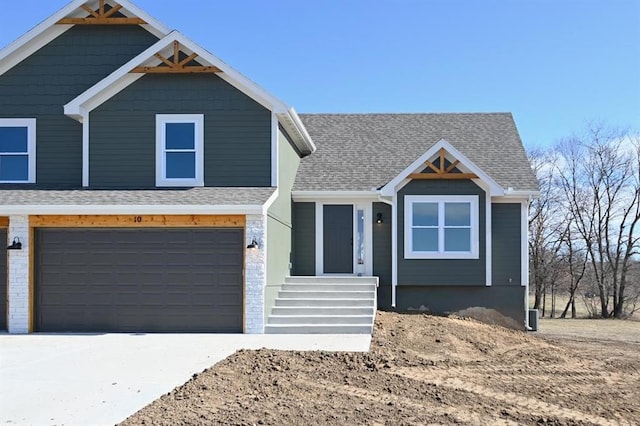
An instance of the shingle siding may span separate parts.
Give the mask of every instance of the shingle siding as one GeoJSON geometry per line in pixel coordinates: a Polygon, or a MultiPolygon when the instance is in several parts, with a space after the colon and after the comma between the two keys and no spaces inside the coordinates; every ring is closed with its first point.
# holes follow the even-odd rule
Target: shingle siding
{"type": "Polygon", "coordinates": [[[146,75],[93,111],[90,116],[90,186],[94,188],[155,187],[156,114],[204,114],[204,168],[205,186],[271,186],[271,112],[217,76],[208,74],[188,75],[146,75]]]}
{"type": "Polygon", "coordinates": [[[102,79],[155,42],[157,38],[139,26],[74,26],[20,63],[0,76],[0,118],[28,117],[37,119],[36,157],[37,161],[37,184],[28,186],[73,188],[82,186],[82,127],[80,123],[64,115],[63,106],[71,100],[102,79]]]}

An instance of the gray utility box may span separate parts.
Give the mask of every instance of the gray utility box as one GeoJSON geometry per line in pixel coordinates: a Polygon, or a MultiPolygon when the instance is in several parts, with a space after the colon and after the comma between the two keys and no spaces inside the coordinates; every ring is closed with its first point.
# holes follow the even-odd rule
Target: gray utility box
{"type": "Polygon", "coordinates": [[[533,331],[538,331],[539,313],[538,309],[529,309],[528,312],[528,324],[532,332],[533,331]]]}

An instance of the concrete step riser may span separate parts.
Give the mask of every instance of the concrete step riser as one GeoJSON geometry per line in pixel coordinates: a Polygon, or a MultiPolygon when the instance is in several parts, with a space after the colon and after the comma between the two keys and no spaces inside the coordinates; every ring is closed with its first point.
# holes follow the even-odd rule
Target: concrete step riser
{"type": "Polygon", "coordinates": [[[302,306],[300,307],[273,307],[271,313],[273,315],[369,315],[374,316],[374,309],[371,307],[322,307],[302,306]]]}
{"type": "Polygon", "coordinates": [[[285,284],[292,283],[298,283],[303,284],[307,283],[328,284],[373,284],[375,285],[378,282],[376,278],[366,277],[297,277],[287,277],[284,282],[285,284]]]}
{"type": "Polygon", "coordinates": [[[356,325],[324,325],[320,326],[306,325],[290,325],[272,326],[267,325],[265,328],[265,333],[270,334],[372,334],[372,326],[356,325]]]}
{"type": "Polygon", "coordinates": [[[293,298],[316,299],[342,299],[346,298],[353,299],[374,299],[374,292],[368,291],[354,291],[348,292],[326,291],[291,291],[281,290],[278,294],[278,298],[293,298]]]}
{"type": "Polygon", "coordinates": [[[375,285],[371,284],[314,284],[310,283],[308,284],[285,284],[281,287],[283,291],[338,291],[336,292],[345,291],[376,291],[375,285]]]}
{"type": "Polygon", "coordinates": [[[280,324],[307,325],[305,324],[314,325],[330,325],[334,324],[353,325],[370,325],[374,322],[372,316],[357,317],[343,316],[275,316],[273,315],[269,317],[267,325],[280,324]]]}
{"type": "Polygon", "coordinates": [[[289,307],[294,306],[299,307],[303,306],[318,307],[374,307],[374,299],[303,299],[301,298],[295,299],[280,298],[275,301],[275,307],[289,307]]]}

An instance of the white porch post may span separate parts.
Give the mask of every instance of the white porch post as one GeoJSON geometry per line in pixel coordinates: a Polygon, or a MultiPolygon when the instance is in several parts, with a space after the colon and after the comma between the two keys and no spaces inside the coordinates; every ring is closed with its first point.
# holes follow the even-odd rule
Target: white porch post
{"type": "Polygon", "coordinates": [[[252,334],[259,334],[264,333],[264,312],[266,277],[267,241],[266,236],[266,216],[262,215],[246,215],[245,247],[250,244],[254,238],[258,244],[258,248],[246,249],[245,266],[245,333],[252,334]]]}
{"type": "Polygon", "coordinates": [[[8,329],[9,333],[28,333],[29,331],[29,257],[30,250],[29,243],[29,219],[27,215],[17,215],[9,217],[9,224],[7,236],[9,245],[17,236],[22,244],[22,250],[8,250],[8,286],[7,290],[8,302],[8,329]]]}

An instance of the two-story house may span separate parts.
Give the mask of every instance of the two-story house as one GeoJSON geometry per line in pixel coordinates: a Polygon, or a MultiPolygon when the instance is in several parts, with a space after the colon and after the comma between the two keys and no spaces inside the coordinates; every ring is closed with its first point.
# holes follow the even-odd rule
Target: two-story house
{"type": "Polygon", "coordinates": [[[75,0],[0,52],[0,239],[7,240],[7,256],[0,256],[0,290],[8,299],[0,308],[0,327],[15,333],[39,331],[214,332],[370,332],[376,308],[449,312],[472,306],[489,307],[525,323],[528,287],[527,210],[529,199],[537,194],[537,185],[510,114],[299,114],[199,45],[154,19],[128,0],[75,0]]]}

